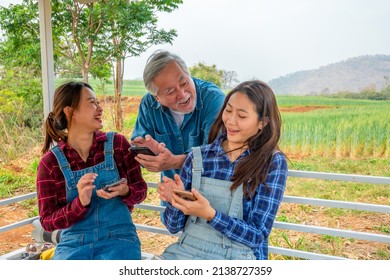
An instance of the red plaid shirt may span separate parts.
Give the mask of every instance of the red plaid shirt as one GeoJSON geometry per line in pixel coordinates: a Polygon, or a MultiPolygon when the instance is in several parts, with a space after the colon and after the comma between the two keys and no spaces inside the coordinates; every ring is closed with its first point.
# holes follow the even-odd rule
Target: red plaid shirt
{"type": "MultiPolygon", "coordinates": [[[[39,211],[41,224],[45,230],[50,231],[67,228],[83,219],[89,208],[82,206],[78,197],[69,203],[66,202],[66,198],[65,179],[56,158],[50,150],[44,155],[39,164],[37,174],[37,182],[36,180],[39,211]]],[[[127,178],[130,193],[127,197],[123,198],[123,202],[127,205],[130,211],[133,210],[135,204],[142,202],[146,197],[147,189],[147,185],[142,176],[139,163],[134,159],[134,155],[128,151],[130,145],[127,139],[121,134],[115,134],[114,139],[114,157],[119,173],[120,177],[127,178]]],[[[106,133],[98,131],[95,135],[90,151],[87,162],[83,161],[77,152],[63,141],[58,142],[59,148],[63,151],[70,165],[71,171],[80,170],[97,164],[104,161],[104,144],[107,140],[106,133]]]]}

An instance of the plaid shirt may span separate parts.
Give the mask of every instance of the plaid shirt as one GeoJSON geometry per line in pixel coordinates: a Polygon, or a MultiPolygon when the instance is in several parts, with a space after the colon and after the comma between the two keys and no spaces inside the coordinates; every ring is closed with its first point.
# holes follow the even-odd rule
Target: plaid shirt
{"type": "MultiPolygon", "coordinates": [[[[69,203],[67,203],[66,198],[65,179],[56,158],[50,150],[43,157],[40,162],[38,167],[36,183],[40,218],[43,228],[48,231],[67,228],[83,219],[88,211],[88,207],[82,206],[78,197],[69,203]]],[[[147,185],[142,177],[140,167],[138,162],[134,160],[134,155],[128,151],[130,145],[127,139],[123,135],[115,134],[114,139],[114,159],[116,163],[120,177],[127,178],[130,193],[127,197],[123,198],[123,202],[127,205],[130,211],[133,209],[133,205],[142,202],[146,197],[147,185]]],[[[87,161],[83,161],[77,152],[63,141],[58,142],[59,148],[63,151],[73,171],[84,169],[95,165],[104,161],[104,144],[107,140],[106,134],[98,130],[95,135],[87,161]]]]}
{"type": "MultiPolygon", "coordinates": [[[[239,242],[246,245],[252,249],[257,259],[268,259],[268,237],[271,231],[280,204],[283,196],[287,178],[288,168],[286,158],[281,152],[277,152],[273,156],[269,172],[266,181],[270,191],[262,184],[259,185],[253,198],[249,201],[243,198],[243,220],[236,219],[232,218],[226,214],[217,211],[215,216],[208,224],[232,240],[239,242]]],[[[222,143],[226,136],[220,136],[211,144],[203,146],[201,148],[203,159],[203,171],[202,176],[221,180],[226,180],[230,181],[236,166],[241,159],[250,153],[249,149],[244,152],[235,162],[230,162],[222,147],[222,143]]],[[[168,204],[164,214],[165,224],[168,230],[172,233],[176,233],[184,229],[186,217],[181,211],[168,204]]],[[[191,190],[192,174],[192,167],[193,153],[190,151],[183,165],[180,175],[186,190],[191,190]]]]}

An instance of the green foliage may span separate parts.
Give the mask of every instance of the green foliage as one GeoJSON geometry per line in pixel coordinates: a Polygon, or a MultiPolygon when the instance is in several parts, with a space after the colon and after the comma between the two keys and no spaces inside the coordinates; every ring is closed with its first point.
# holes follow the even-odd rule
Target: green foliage
{"type": "Polygon", "coordinates": [[[21,173],[10,172],[6,170],[0,169],[0,199],[14,196],[18,194],[28,193],[34,191],[35,191],[35,179],[30,173],[20,172],[21,173]]]}
{"type": "Polygon", "coordinates": [[[10,5],[9,8],[3,7],[0,6],[0,28],[3,32],[3,39],[0,43],[0,64],[8,68],[18,67],[22,68],[26,67],[35,74],[39,76],[41,60],[39,33],[39,26],[38,5],[37,1],[31,0],[23,0],[22,4],[18,5],[10,5]]]}
{"type": "Polygon", "coordinates": [[[6,162],[10,160],[14,159],[28,151],[30,147],[40,141],[42,136],[40,130],[43,117],[43,112],[42,89],[39,79],[33,78],[33,74],[24,69],[15,67],[7,71],[0,68],[0,157],[0,161],[6,162]]]}
{"type": "Polygon", "coordinates": [[[386,96],[386,100],[390,100],[390,84],[385,88],[381,91],[381,94],[385,96],[386,96]]]}
{"type": "Polygon", "coordinates": [[[156,28],[158,20],[156,14],[159,12],[171,12],[179,7],[177,6],[183,2],[177,0],[165,1],[138,1],[114,0],[101,3],[100,8],[104,13],[108,23],[105,27],[105,35],[114,42],[109,45],[111,46],[110,55],[117,60],[124,59],[127,55],[132,56],[138,56],[151,46],[166,43],[172,43],[173,39],[176,35],[176,31],[172,29],[168,31],[156,28]]]}
{"type": "MultiPolygon", "coordinates": [[[[303,237],[301,237],[296,240],[292,240],[286,233],[276,229],[274,229],[271,236],[269,241],[270,245],[278,247],[286,247],[290,249],[299,250],[305,251],[307,248],[305,244],[308,241],[303,237]]],[[[293,260],[298,260],[299,258],[285,256],[279,255],[270,254],[270,259],[274,259],[293,260]]]]}
{"type": "Polygon", "coordinates": [[[128,119],[127,117],[124,123],[126,127],[134,127],[135,125],[136,120],[137,116],[135,115],[130,115],[130,116],[128,119]]]}
{"type": "MultiPolygon", "coordinates": [[[[63,77],[74,77],[81,74],[84,78],[88,76],[89,71],[94,71],[93,76],[100,79],[111,77],[111,72],[106,71],[106,64],[111,65],[113,61],[123,60],[129,56],[138,56],[151,46],[164,43],[171,43],[176,35],[176,30],[157,29],[157,12],[171,12],[183,2],[179,0],[161,1],[133,1],[121,0],[101,1],[86,5],[71,0],[51,1],[51,10],[54,54],[56,72],[63,77]]],[[[11,5],[7,8],[0,6],[0,27],[3,32],[4,39],[0,44],[0,65],[13,66],[20,65],[33,68],[38,75],[40,68],[40,50],[38,5],[36,1],[30,0],[25,0],[20,4],[11,5]]]]}
{"type": "Polygon", "coordinates": [[[390,229],[389,225],[385,225],[381,224],[378,228],[377,226],[377,230],[378,230],[384,234],[390,234],[390,229]]]}
{"type": "Polygon", "coordinates": [[[378,259],[385,260],[389,260],[390,258],[390,254],[389,250],[383,249],[379,249],[376,254],[377,254],[378,258],[378,259]]]}
{"type": "Polygon", "coordinates": [[[390,92],[388,92],[388,89],[385,89],[379,92],[363,90],[363,91],[357,93],[347,92],[343,92],[331,95],[332,97],[337,98],[343,98],[358,99],[377,100],[390,100],[390,92]]]}
{"type": "Polygon", "coordinates": [[[354,93],[356,92],[340,92],[335,94],[329,95],[330,97],[339,98],[357,99],[378,100],[390,100],[390,83],[388,86],[383,89],[379,91],[377,91],[373,88],[368,88],[364,89],[360,92],[354,93]]]}
{"type": "Polygon", "coordinates": [[[0,112],[5,115],[2,121],[7,125],[26,126],[32,128],[36,128],[40,126],[43,117],[42,110],[43,105],[42,98],[42,90],[40,82],[38,79],[34,78],[33,73],[29,72],[26,69],[15,67],[7,71],[4,69],[0,69],[0,112]]]}
{"type": "Polygon", "coordinates": [[[193,66],[189,68],[191,75],[197,78],[208,81],[213,83],[219,87],[222,87],[223,73],[223,71],[217,69],[216,65],[213,65],[209,66],[203,63],[197,63],[199,64],[193,66]]]}
{"type": "Polygon", "coordinates": [[[107,78],[111,76],[111,65],[107,63],[102,65],[93,67],[90,72],[93,78],[98,80],[99,82],[97,88],[102,94],[105,94],[106,92],[106,84],[112,84],[112,82],[107,78]]]}
{"type": "Polygon", "coordinates": [[[222,70],[223,75],[222,80],[222,89],[227,90],[229,90],[236,86],[239,82],[238,78],[237,77],[237,73],[234,71],[232,71],[222,70]]]}

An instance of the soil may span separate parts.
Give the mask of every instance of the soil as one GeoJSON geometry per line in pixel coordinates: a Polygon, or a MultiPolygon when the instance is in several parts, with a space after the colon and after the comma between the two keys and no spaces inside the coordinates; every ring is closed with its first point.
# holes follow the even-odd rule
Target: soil
{"type": "MultiPolygon", "coordinates": [[[[338,228],[383,234],[380,230],[380,225],[390,225],[390,215],[381,214],[371,215],[367,214],[351,215],[343,215],[340,217],[332,217],[321,207],[315,208],[309,213],[301,210],[301,206],[292,204],[282,204],[280,210],[285,210],[284,215],[297,217],[299,223],[321,226],[329,226],[334,228],[338,228]]],[[[328,249],[329,253],[354,259],[379,259],[384,258],[377,254],[384,251],[385,259],[390,255],[390,245],[388,244],[346,239],[331,239],[323,240],[324,238],[314,234],[309,234],[290,232],[288,234],[290,243],[289,247],[297,245],[303,237],[307,244],[306,248],[310,247],[310,242],[321,242],[320,246],[328,249]]],[[[4,233],[0,233],[0,255],[19,249],[34,241],[31,237],[32,225],[27,225],[4,233]]],[[[143,251],[156,254],[161,254],[166,247],[177,239],[177,237],[167,236],[143,231],[139,231],[139,235],[141,242],[143,251]]],[[[13,204],[0,207],[0,227],[14,223],[28,218],[28,212],[18,203],[13,204]]],[[[135,210],[136,215],[133,215],[135,223],[146,224],[151,226],[162,227],[158,214],[151,217],[145,216],[137,210],[135,210]]],[[[140,97],[122,97],[123,114],[137,113],[140,97]]],[[[28,166],[32,159],[26,156],[2,167],[8,169],[12,172],[19,172],[23,171],[23,166],[28,166]]],[[[312,110],[324,109],[320,106],[311,107],[307,106],[302,107],[286,108],[281,108],[281,111],[285,111],[304,112],[312,110]]],[[[103,107],[107,105],[112,106],[113,98],[107,97],[103,102],[103,107]]],[[[286,243],[280,236],[276,236],[270,239],[274,239],[281,245],[286,243]]],[[[158,196],[152,198],[158,206],[158,196]]],[[[33,153],[39,154],[39,147],[33,153]]]]}
{"type": "Polygon", "coordinates": [[[300,113],[307,112],[317,110],[319,110],[328,108],[330,107],[324,106],[295,106],[291,107],[281,107],[280,110],[282,112],[302,112],[300,113]]]}

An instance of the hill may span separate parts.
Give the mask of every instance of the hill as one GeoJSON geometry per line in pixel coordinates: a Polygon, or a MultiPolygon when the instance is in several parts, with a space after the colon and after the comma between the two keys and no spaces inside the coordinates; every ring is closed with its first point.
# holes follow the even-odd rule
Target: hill
{"type": "Polygon", "coordinates": [[[269,85],[272,87],[276,94],[288,94],[305,95],[310,94],[312,95],[334,93],[345,91],[352,92],[359,92],[366,88],[380,90],[390,83],[390,55],[366,55],[347,59],[343,61],[323,66],[317,69],[311,70],[300,71],[283,76],[269,81],[269,85]]]}

